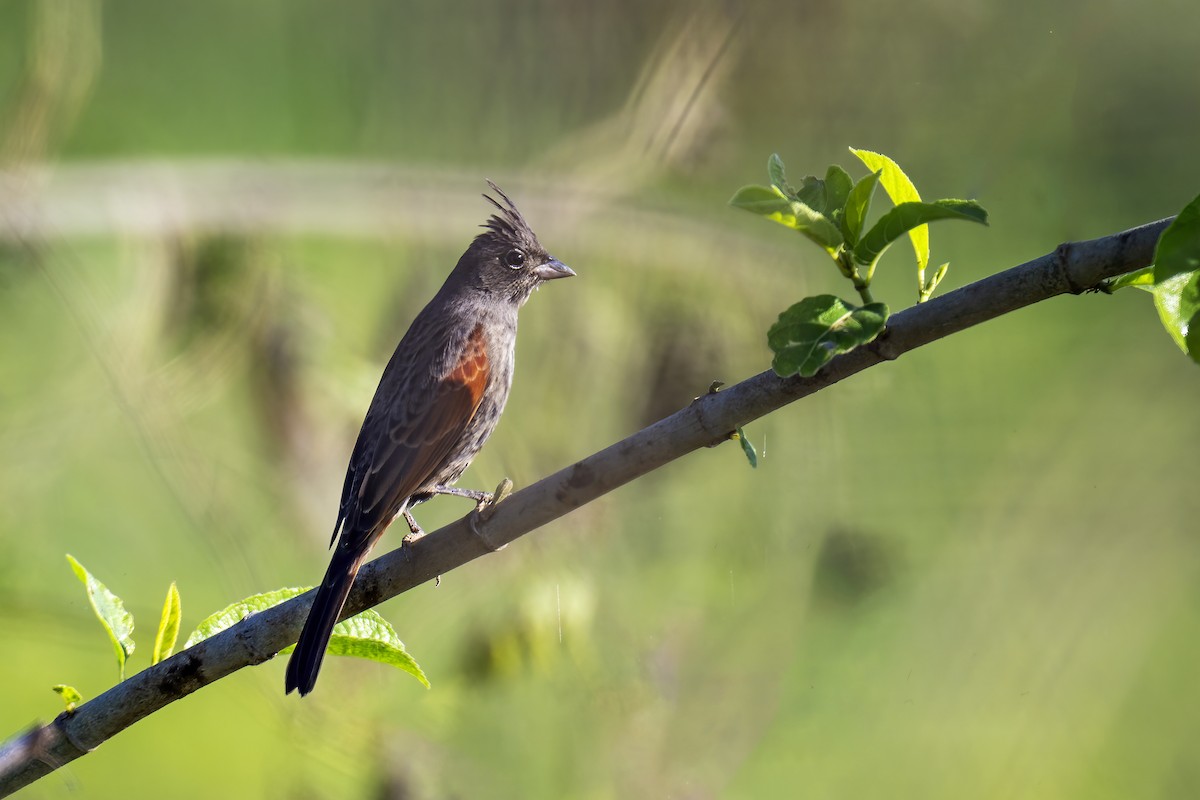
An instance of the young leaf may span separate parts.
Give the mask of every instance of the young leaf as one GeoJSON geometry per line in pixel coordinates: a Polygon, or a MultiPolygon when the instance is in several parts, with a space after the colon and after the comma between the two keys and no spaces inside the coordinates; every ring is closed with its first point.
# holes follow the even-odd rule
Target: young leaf
{"type": "Polygon", "coordinates": [[[847,241],[851,247],[857,244],[866,218],[870,208],[872,196],[881,176],[882,170],[877,171],[859,180],[853,187],[847,198],[843,226],[843,232],[847,241]]]}
{"type": "Polygon", "coordinates": [[[769,158],[768,163],[768,173],[771,183],[786,195],[792,191],[786,181],[784,164],[778,154],[773,153],[769,158]]]}
{"type": "Polygon", "coordinates": [[[732,206],[758,214],[800,232],[832,254],[843,241],[840,230],[828,218],[801,202],[789,199],[777,187],[745,186],[740,189],[729,202],[732,206]]]}
{"type": "Polygon", "coordinates": [[[790,200],[776,186],[766,187],[754,185],[747,185],[738,190],[728,203],[733,206],[763,216],[769,217],[773,214],[789,210],[790,200]]]}
{"type": "MultiPolygon", "coordinates": [[[[895,206],[908,202],[920,202],[921,198],[915,186],[901,168],[889,157],[872,151],[850,148],[851,152],[864,162],[868,169],[881,172],[881,183],[895,206]]],[[[917,261],[918,269],[923,270],[928,266],[930,250],[928,228],[920,224],[909,231],[909,235],[917,261]]]]}
{"type": "Polygon", "coordinates": [[[1135,287],[1146,291],[1153,292],[1154,282],[1154,265],[1142,269],[1120,275],[1101,284],[1100,289],[1107,293],[1111,293],[1119,289],[1127,287],[1135,287]]]}
{"type": "Polygon", "coordinates": [[[873,151],[850,148],[850,151],[860,159],[869,170],[882,172],[881,181],[885,189],[894,204],[921,200],[919,193],[912,182],[896,162],[887,156],[873,151]]]}
{"type": "Polygon", "coordinates": [[[896,206],[881,217],[856,245],[853,253],[855,260],[860,264],[869,266],[874,264],[895,239],[917,227],[933,221],[948,219],[962,219],[987,225],[987,212],[974,201],[954,200],[939,200],[933,203],[906,202],[896,206]]]}
{"type": "Polygon", "coordinates": [[[753,445],[746,436],[742,427],[738,426],[736,429],[735,437],[739,440],[742,450],[749,463],[752,468],[756,468],[758,464],[758,459],[756,451],[753,445]]]}
{"type": "Polygon", "coordinates": [[[796,198],[802,203],[821,215],[825,215],[829,208],[825,183],[814,176],[806,176],[803,180],[802,186],[796,193],[796,198]]]}
{"type": "Polygon", "coordinates": [[[180,627],[181,611],[181,603],[176,584],[173,581],[168,590],[155,639],[151,663],[156,664],[170,656],[176,643],[180,627]]]}
{"type": "Polygon", "coordinates": [[[59,684],[52,687],[53,691],[60,695],[64,702],[65,706],[65,710],[69,713],[73,712],[77,706],[83,701],[81,694],[72,686],[59,684]]]}
{"type": "Polygon", "coordinates": [[[853,181],[849,174],[838,165],[832,165],[828,168],[825,178],[826,202],[826,215],[831,215],[835,212],[843,210],[853,186],[853,181]]]}
{"type": "Polygon", "coordinates": [[[924,282],[924,278],[923,274],[919,275],[918,303],[926,302],[932,295],[945,276],[948,270],[949,263],[947,262],[940,265],[928,282],[924,282]]]}
{"type": "MultiPolygon", "coordinates": [[[[412,675],[428,688],[429,682],[416,661],[407,653],[403,644],[390,624],[371,608],[360,614],[336,624],[326,652],[331,654],[357,656],[400,668],[412,675]]],[[[252,596],[232,604],[206,618],[188,638],[185,644],[186,649],[228,628],[250,615],[274,606],[308,591],[311,587],[289,587],[252,596]]],[[[283,653],[291,652],[293,646],[279,651],[283,653]]]]}
{"type": "Polygon", "coordinates": [[[1154,271],[1155,283],[1159,284],[1182,273],[1194,273],[1200,270],[1200,196],[1197,196],[1183,209],[1162,234],[1156,246],[1154,262],[1154,271]]]}
{"type": "Polygon", "coordinates": [[[877,302],[857,307],[829,294],[804,299],[783,312],[768,332],[768,344],[775,353],[772,366],[776,373],[782,377],[798,374],[808,378],[835,356],[872,341],[883,330],[889,312],[885,304],[877,302]]]}
{"type": "Polygon", "coordinates": [[[339,623],[334,628],[327,651],[331,655],[360,657],[396,667],[410,674],[429,689],[430,683],[418,664],[407,652],[392,625],[371,608],[361,613],[339,623]]]}
{"type": "Polygon", "coordinates": [[[286,588],[254,595],[232,604],[202,620],[185,642],[184,649],[188,648],[228,628],[253,614],[268,609],[307,591],[312,587],[286,588]]]}
{"type": "Polygon", "coordinates": [[[1195,361],[1200,362],[1200,310],[1200,271],[1177,274],[1160,283],[1156,283],[1154,290],[1154,301],[1162,323],[1177,345],[1195,361]]]}
{"type": "Polygon", "coordinates": [[[1156,247],[1154,267],[1155,285],[1153,289],[1156,307],[1163,324],[1178,346],[1194,360],[1200,363],[1200,195],[1185,207],[1162,235],[1156,247]]]}
{"type": "Polygon", "coordinates": [[[120,680],[124,680],[124,667],[129,656],[134,652],[135,646],[132,636],[134,628],[134,618],[124,607],[121,599],[112,593],[100,582],[93,577],[78,561],[68,554],[66,557],[79,580],[84,584],[91,605],[112,643],[119,667],[120,680]]]}

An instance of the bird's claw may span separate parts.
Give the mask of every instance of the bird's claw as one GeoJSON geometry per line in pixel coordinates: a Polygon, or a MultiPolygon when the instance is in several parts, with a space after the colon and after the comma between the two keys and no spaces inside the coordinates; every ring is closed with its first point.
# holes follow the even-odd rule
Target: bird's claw
{"type": "Polygon", "coordinates": [[[468,517],[468,524],[473,534],[492,552],[496,552],[504,548],[507,544],[497,545],[478,527],[481,522],[486,523],[492,516],[500,503],[510,494],[513,488],[513,482],[506,476],[497,487],[495,491],[479,502],[476,508],[468,517]]]}
{"type": "Polygon", "coordinates": [[[404,518],[411,532],[404,536],[401,542],[401,551],[407,561],[411,561],[412,557],[412,545],[425,536],[425,532],[416,521],[409,510],[406,509],[403,513],[404,518]]]}
{"type": "Polygon", "coordinates": [[[509,478],[505,477],[497,486],[494,492],[488,495],[478,503],[476,511],[479,515],[481,520],[485,522],[491,518],[499,504],[511,494],[513,487],[513,483],[509,478]]]}
{"type": "Polygon", "coordinates": [[[425,536],[425,533],[412,515],[410,511],[406,509],[402,514],[411,532],[402,539],[402,546],[408,546],[425,536]]]}

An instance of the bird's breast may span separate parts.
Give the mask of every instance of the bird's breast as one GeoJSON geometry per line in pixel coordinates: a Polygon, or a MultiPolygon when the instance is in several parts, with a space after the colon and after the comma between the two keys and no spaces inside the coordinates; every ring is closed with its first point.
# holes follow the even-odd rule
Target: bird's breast
{"type": "Polygon", "coordinates": [[[469,391],[472,410],[478,409],[486,393],[493,370],[492,361],[487,343],[483,324],[477,324],[468,336],[456,363],[452,367],[447,377],[448,382],[465,387],[469,391]]]}

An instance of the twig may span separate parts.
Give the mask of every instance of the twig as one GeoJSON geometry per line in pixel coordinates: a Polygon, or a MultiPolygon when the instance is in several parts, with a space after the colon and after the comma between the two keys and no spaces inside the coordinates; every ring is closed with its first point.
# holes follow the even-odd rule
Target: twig
{"type": "MultiPolygon", "coordinates": [[[[651,471],[697,449],[723,442],[735,428],[861,371],[953,333],[1063,293],[1082,293],[1104,279],[1148,265],[1157,239],[1171,220],[1167,219],[1098,239],[1059,246],[1054,252],[891,316],[884,334],[869,345],[834,359],[812,378],[781,378],[767,371],[723,391],[702,395],[687,407],[637,433],[510,496],[482,526],[488,542],[472,532],[467,516],[417,541],[406,555],[395,549],[363,568],[343,615],[356,614],[490,552],[651,471]]],[[[0,747],[0,796],[6,796],[90,751],[129,726],[169,704],[244,667],[261,663],[296,640],[312,599],[311,592],[251,617],[207,640],[133,676],[53,722],[20,734],[0,747]]]]}

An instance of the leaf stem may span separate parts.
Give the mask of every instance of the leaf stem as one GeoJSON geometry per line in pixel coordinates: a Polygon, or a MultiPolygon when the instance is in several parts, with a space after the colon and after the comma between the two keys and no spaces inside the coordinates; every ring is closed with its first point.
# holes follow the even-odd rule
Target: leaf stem
{"type": "Polygon", "coordinates": [[[864,277],[859,271],[849,250],[841,248],[834,259],[842,274],[852,282],[865,304],[875,302],[869,288],[873,269],[864,277]]]}

